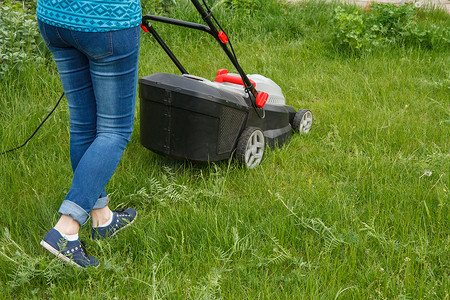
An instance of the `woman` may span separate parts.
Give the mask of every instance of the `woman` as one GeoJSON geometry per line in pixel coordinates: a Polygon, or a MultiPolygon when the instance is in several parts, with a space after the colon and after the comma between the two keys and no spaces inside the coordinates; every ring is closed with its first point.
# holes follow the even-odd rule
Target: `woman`
{"type": "Polygon", "coordinates": [[[37,11],[39,30],[54,58],[68,103],[70,128],[70,156],[73,173],[73,178],[70,190],[59,208],[60,219],[41,241],[43,247],[64,261],[83,267],[96,267],[100,264],[96,258],[87,255],[78,238],[79,227],[86,223],[90,214],[93,224],[92,239],[100,239],[113,235],[134,222],[138,213],[133,209],[111,211],[108,205],[109,200],[105,191],[105,187],[116,169],[132,132],[134,117],[140,35],[141,11],[140,0],[38,0],[37,11]]]}

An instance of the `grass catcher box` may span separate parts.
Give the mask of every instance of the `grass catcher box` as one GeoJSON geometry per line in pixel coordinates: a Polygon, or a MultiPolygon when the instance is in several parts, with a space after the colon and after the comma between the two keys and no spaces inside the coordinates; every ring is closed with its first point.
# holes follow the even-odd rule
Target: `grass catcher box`
{"type": "Polygon", "coordinates": [[[155,73],[139,79],[140,107],[140,141],[143,146],[157,153],[178,159],[186,159],[194,161],[217,161],[229,158],[234,150],[238,137],[245,125],[249,108],[247,100],[239,93],[217,87],[214,83],[194,76],[159,73],[155,73]]]}

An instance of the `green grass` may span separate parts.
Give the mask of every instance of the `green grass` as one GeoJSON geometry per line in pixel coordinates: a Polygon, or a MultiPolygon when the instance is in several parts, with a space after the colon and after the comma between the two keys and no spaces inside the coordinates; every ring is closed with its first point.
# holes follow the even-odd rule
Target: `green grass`
{"type": "MultiPolygon", "coordinates": [[[[154,154],[139,145],[139,106],[132,139],[115,174],[107,188],[113,208],[135,206],[139,214],[136,224],[110,240],[88,243],[88,252],[100,259],[101,267],[95,270],[81,270],[61,264],[39,246],[40,240],[58,219],[57,210],[71,184],[68,136],[68,110],[64,101],[26,148],[0,157],[0,298],[42,298],[195,299],[449,299],[449,269],[450,71],[450,50],[435,51],[412,48],[392,48],[356,57],[336,52],[329,43],[329,24],[334,4],[308,3],[303,5],[283,7],[269,6],[268,13],[256,12],[253,16],[231,15],[218,6],[217,17],[228,31],[245,72],[262,74],[279,83],[291,107],[312,109],[315,121],[312,131],[306,136],[295,135],[284,147],[267,152],[260,167],[248,171],[233,161],[207,165],[177,162],[154,154]]],[[[22,70],[3,76],[0,82],[0,122],[1,150],[9,149],[23,142],[51,109],[62,91],[53,62],[46,66],[25,66],[22,70]]],[[[215,43],[200,33],[157,26],[189,72],[212,79],[217,69],[231,66],[215,43]]],[[[155,72],[179,73],[149,35],[142,35],[139,77],[155,72]]],[[[421,12],[421,17],[449,26],[450,18],[446,14],[421,12]]],[[[193,11],[180,9],[176,15],[198,22],[193,11]]],[[[83,226],[80,237],[87,239],[90,228],[83,226]]]]}

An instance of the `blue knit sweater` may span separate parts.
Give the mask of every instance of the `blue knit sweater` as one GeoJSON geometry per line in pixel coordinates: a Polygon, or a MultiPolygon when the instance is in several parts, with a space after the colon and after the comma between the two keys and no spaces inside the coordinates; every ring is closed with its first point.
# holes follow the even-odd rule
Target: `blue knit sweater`
{"type": "Polygon", "coordinates": [[[100,32],[111,31],[129,28],[137,26],[141,23],[141,11],[140,0],[39,0],[37,7],[37,16],[40,21],[54,26],[66,28],[78,31],[91,32],[100,32]]]}

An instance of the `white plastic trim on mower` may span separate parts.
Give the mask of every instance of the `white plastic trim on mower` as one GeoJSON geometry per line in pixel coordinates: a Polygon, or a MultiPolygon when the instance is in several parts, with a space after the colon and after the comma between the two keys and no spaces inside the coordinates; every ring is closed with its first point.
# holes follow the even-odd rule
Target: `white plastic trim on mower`
{"type": "MultiPolygon", "coordinates": [[[[260,92],[264,92],[269,95],[266,104],[277,105],[286,105],[285,98],[280,87],[271,79],[258,74],[251,74],[246,76],[254,83],[256,89],[260,92]]],[[[243,85],[229,82],[220,82],[214,81],[214,82],[204,78],[188,74],[184,74],[183,76],[204,82],[206,84],[233,92],[237,92],[239,95],[244,97],[246,93],[243,85]]],[[[235,77],[240,79],[240,75],[233,73],[227,73],[228,77],[229,76],[235,77]]]]}

